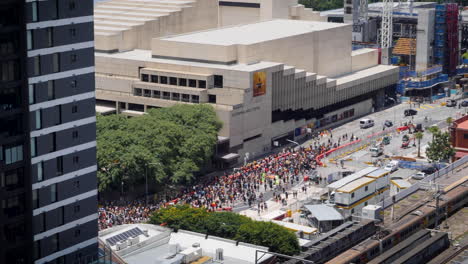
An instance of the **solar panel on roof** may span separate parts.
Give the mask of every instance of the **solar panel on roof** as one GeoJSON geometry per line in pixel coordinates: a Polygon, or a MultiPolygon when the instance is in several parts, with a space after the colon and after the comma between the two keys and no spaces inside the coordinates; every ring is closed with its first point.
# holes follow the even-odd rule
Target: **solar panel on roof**
{"type": "Polygon", "coordinates": [[[106,242],[111,246],[112,246],[116,245],[119,242],[123,241],[131,237],[135,237],[143,234],[142,230],[137,227],[136,227],[134,228],[133,228],[124,232],[114,236],[107,239],[106,238],[106,242]]]}

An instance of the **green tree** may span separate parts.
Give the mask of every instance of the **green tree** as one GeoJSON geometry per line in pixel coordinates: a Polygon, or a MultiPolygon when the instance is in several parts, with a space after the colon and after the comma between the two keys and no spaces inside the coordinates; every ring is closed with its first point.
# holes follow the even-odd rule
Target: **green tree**
{"type": "Polygon", "coordinates": [[[447,117],[446,120],[447,126],[448,124],[448,128],[449,130],[453,122],[453,118],[451,117],[447,117]]]}
{"type": "Polygon", "coordinates": [[[435,135],[440,132],[440,130],[438,126],[431,126],[428,128],[427,129],[432,135],[432,140],[434,140],[435,135]]]}
{"type": "Polygon", "coordinates": [[[101,191],[117,187],[123,182],[128,185],[143,183],[147,171],[149,179],[161,183],[185,183],[193,180],[194,174],[200,171],[212,156],[217,140],[217,134],[223,124],[218,119],[212,105],[191,105],[181,104],[169,108],[155,109],[150,110],[147,114],[140,117],[128,118],[120,115],[102,116],[97,116],[97,149],[99,190],[101,191]]]}
{"type": "Polygon", "coordinates": [[[323,11],[341,8],[343,8],[343,0],[325,0],[327,1],[321,0],[299,0],[299,4],[303,5],[307,8],[311,8],[314,10],[319,11],[323,11]]]}
{"type": "Polygon", "coordinates": [[[455,149],[451,145],[451,141],[449,132],[439,132],[434,135],[434,139],[429,144],[426,150],[426,155],[428,159],[432,162],[448,161],[449,159],[455,155],[455,149]]]}
{"type": "Polygon", "coordinates": [[[421,143],[421,139],[422,139],[424,135],[423,133],[419,131],[420,132],[415,133],[414,135],[418,142],[418,152],[417,156],[420,157],[421,157],[420,152],[421,143]]]}

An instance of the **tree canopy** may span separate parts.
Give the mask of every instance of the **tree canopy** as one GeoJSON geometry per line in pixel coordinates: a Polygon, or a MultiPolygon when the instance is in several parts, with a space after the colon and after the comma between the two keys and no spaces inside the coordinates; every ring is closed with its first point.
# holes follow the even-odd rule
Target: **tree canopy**
{"type": "Polygon", "coordinates": [[[303,5],[307,8],[311,8],[316,11],[323,11],[341,8],[343,8],[343,0],[332,0],[328,1],[320,0],[299,0],[299,4],[303,5]]]}
{"type": "Polygon", "coordinates": [[[429,160],[433,162],[446,161],[451,160],[449,159],[455,155],[455,149],[451,145],[450,135],[449,132],[439,132],[441,131],[433,133],[433,141],[429,143],[426,149],[426,155],[429,160]]]}
{"type": "Polygon", "coordinates": [[[212,156],[217,140],[217,134],[222,125],[211,105],[191,105],[181,104],[168,108],[152,109],[140,117],[129,118],[119,115],[102,116],[98,114],[97,121],[97,150],[99,189],[101,191],[117,186],[123,181],[127,184],[131,184],[143,181],[147,171],[148,177],[159,182],[172,183],[183,183],[193,181],[194,173],[199,171],[212,156]]]}
{"type": "Polygon", "coordinates": [[[244,216],[231,212],[210,212],[203,208],[192,208],[187,205],[180,205],[159,209],[150,217],[150,223],[159,225],[163,224],[176,230],[182,229],[239,241],[268,247],[270,251],[288,255],[294,255],[300,252],[298,240],[294,233],[279,225],[270,222],[256,221],[244,216]]]}

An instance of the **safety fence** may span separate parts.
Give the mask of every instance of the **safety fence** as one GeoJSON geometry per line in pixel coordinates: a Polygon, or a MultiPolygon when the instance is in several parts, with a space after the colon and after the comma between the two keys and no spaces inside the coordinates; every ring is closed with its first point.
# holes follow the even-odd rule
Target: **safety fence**
{"type": "Polygon", "coordinates": [[[433,181],[437,178],[442,177],[446,175],[459,167],[468,163],[468,156],[465,156],[460,159],[439,170],[432,174],[427,176],[419,182],[406,189],[402,190],[393,197],[389,197],[376,205],[382,206],[385,209],[393,204],[393,201],[397,202],[405,198],[420,189],[420,185],[424,185],[433,181]]]}

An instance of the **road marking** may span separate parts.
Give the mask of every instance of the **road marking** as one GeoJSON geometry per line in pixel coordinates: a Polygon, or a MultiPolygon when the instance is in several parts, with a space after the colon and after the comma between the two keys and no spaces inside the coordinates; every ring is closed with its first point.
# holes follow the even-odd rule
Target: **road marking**
{"type": "Polygon", "coordinates": [[[432,109],[434,108],[434,107],[430,105],[425,105],[428,107],[432,109]]]}

